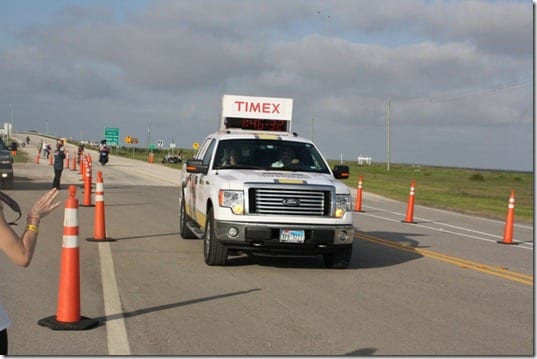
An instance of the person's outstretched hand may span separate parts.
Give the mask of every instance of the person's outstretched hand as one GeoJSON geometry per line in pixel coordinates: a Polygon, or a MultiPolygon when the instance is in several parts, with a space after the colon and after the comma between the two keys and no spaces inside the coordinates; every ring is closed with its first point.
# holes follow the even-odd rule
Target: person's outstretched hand
{"type": "Polygon", "coordinates": [[[28,217],[34,217],[39,220],[46,216],[61,204],[61,201],[53,203],[59,192],[55,187],[42,196],[34,205],[28,213],[28,217]]]}

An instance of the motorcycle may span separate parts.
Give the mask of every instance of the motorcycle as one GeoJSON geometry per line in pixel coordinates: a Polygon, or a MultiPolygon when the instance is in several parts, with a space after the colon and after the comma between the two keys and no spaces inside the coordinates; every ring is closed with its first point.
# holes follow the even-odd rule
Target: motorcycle
{"type": "Polygon", "coordinates": [[[181,157],[178,155],[172,155],[168,154],[162,159],[162,163],[167,163],[180,164],[182,161],[181,157]]]}
{"type": "Polygon", "coordinates": [[[99,161],[103,166],[108,162],[109,158],[109,151],[106,149],[102,149],[99,154],[99,161]]]}

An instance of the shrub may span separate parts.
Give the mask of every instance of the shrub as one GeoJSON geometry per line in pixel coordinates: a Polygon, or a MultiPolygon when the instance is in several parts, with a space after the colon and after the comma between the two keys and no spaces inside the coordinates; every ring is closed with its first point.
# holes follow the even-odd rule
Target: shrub
{"type": "Polygon", "coordinates": [[[484,181],[484,179],[483,175],[479,173],[477,173],[473,174],[470,178],[470,180],[475,181],[484,181]]]}

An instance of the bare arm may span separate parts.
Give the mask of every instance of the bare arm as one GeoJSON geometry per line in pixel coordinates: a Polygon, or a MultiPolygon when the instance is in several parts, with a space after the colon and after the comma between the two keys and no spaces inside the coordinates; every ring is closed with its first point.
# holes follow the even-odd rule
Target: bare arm
{"type": "Polygon", "coordinates": [[[4,215],[3,210],[0,204],[0,249],[16,264],[23,267],[27,267],[31,262],[35,248],[39,229],[40,220],[61,204],[61,202],[52,203],[58,194],[57,188],[54,188],[46,193],[37,201],[29,212],[27,218],[27,224],[25,230],[20,238],[14,230],[8,225],[4,215]]]}

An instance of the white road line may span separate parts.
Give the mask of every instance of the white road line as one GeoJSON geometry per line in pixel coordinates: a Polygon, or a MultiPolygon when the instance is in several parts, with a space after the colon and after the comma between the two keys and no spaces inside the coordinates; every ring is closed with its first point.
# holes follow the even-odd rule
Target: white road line
{"type": "MultiPolygon", "coordinates": [[[[426,222],[437,223],[445,226],[459,229],[474,233],[477,233],[489,236],[500,238],[500,239],[504,237],[488,233],[474,230],[464,227],[462,227],[428,219],[416,216],[415,218],[426,222]]],[[[435,209],[428,207],[420,207],[428,210],[432,210],[445,213],[451,215],[462,216],[466,218],[475,218],[481,221],[486,221],[493,222],[499,224],[503,224],[503,222],[496,220],[485,218],[456,213],[443,210],[435,209]]],[[[389,211],[383,209],[369,206],[363,206],[371,209],[389,213],[404,217],[404,213],[389,211]]],[[[514,225],[516,228],[533,229],[533,227],[519,224],[515,223],[514,225]]]]}
{"type": "Polygon", "coordinates": [[[125,324],[124,318],[122,314],[123,310],[121,304],[115,274],[113,260],[110,246],[108,242],[98,243],[101,268],[101,278],[103,290],[103,295],[105,314],[107,318],[106,323],[108,347],[108,355],[131,355],[125,324]],[[119,317],[111,319],[112,314],[119,317]]]}
{"type": "MultiPolygon", "coordinates": [[[[477,236],[458,232],[447,230],[443,228],[437,228],[416,223],[411,225],[423,228],[444,233],[447,233],[455,235],[464,237],[471,238],[483,241],[496,243],[497,241],[495,240],[477,236]]],[[[359,213],[362,215],[380,219],[392,222],[402,222],[399,220],[392,219],[385,217],[371,214],[363,212],[365,213],[359,213]]],[[[533,243],[520,242],[520,245],[514,247],[525,249],[533,250],[533,243]]],[[[492,237],[496,237],[497,236],[481,232],[475,232],[477,233],[481,233],[484,235],[492,237]]],[[[464,229],[463,227],[451,226],[460,229],[464,229]]],[[[393,214],[399,214],[395,212],[386,211],[393,214]]],[[[425,220],[428,222],[432,222],[434,221],[425,220]]],[[[446,226],[446,224],[441,224],[446,226]]],[[[497,238],[502,238],[501,236],[497,238]]],[[[516,240],[513,241],[516,242],[516,240]]]]}
{"type": "MultiPolygon", "coordinates": [[[[475,218],[481,221],[486,221],[500,224],[504,223],[503,221],[482,217],[475,216],[468,214],[462,213],[430,207],[415,205],[415,208],[419,208],[424,209],[428,211],[434,211],[451,215],[456,216],[461,216],[467,218],[475,218]]],[[[405,204],[405,202],[398,201],[367,192],[364,191],[364,196],[368,196],[375,197],[378,201],[387,202],[397,203],[401,203],[405,204]]],[[[520,228],[528,229],[532,230],[534,226],[519,224],[521,223],[515,223],[514,226],[520,228]]],[[[363,206],[369,208],[378,210],[385,211],[384,209],[377,208],[370,206],[363,206]]],[[[351,189],[355,198],[356,195],[356,190],[351,189]]],[[[402,214],[395,212],[389,212],[395,214],[402,214]]]]}
{"type": "MultiPolygon", "coordinates": [[[[425,209],[429,211],[434,211],[449,214],[449,215],[460,216],[467,218],[475,218],[481,221],[486,221],[501,224],[505,223],[505,222],[498,220],[483,217],[479,217],[467,214],[444,210],[431,207],[426,207],[417,205],[414,207],[425,209]]],[[[515,227],[523,228],[528,229],[533,229],[533,227],[531,226],[515,223],[515,227]]]]}

